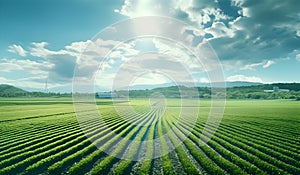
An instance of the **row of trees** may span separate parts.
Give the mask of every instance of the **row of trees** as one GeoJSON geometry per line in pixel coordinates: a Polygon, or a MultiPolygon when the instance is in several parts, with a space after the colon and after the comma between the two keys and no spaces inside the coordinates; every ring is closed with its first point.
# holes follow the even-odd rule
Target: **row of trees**
{"type": "Polygon", "coordinates": [[[300,99],[300,91],[280,92],[267,93],[265,92],[254,92],[242,93],[239,91],[228,91],[226,95],[227,98],[230,99],[300,99]]]}
{"type": "MultiPolygon", "coordinates": [[[[226,93],[226,98],[229,99],[300,99],[300,83],[277,83],[279,84],[263,85],[251,86],[235,87],[227,88],[226,93]],[[269,93],[263,91],[273,89],[274,85],[282,89],[289,89],[289,92],[275,92],[269,93]]],[[[163,95],[167,98],[197,98],[210,99],[212,95],[211,94],[211,88],[207,87],[198,87],[198,88],[179,86],[172,86],[170,87],[164,87],[152,89],[140,90],[130,90],[128,95],[128,91],[113,91],[120,97],[129,95],[132,98],[149,98],[152,94],[159,93],[163,95]]],[[[12,86],[6,85],[0,85],[0,97],[71,97],[73,93],[56,93],[48,92],[50,93],[38,92],[28,92],[18,88],[12,86]]],[[[81,94],[86,96],[87,94],[81,94]]]]}
{"type": "Polygon", "coordinates": [[[34,97],[71,97],[72,94],[70,93],[55,93],[51,92],[47,93],[41,92],[0,92],[0,97],[6,98],[21,97],[29,97],[27,98],[34,97]]]}
{"type": "MultiPolygon", "coordinates": [[[[239,87],[227,88],[226,93],[226,98],[229,99],[300,99],[300,88],[298,91],[294,90],[287,92],[276,92],[268,93],[263,91],[272,88],[274,86],[266,87],[265,88],[265,84],[260,86],[246,87],[239,87]]],[[[157,88],[150,90],[133,90],[129,91],[129,96],[132,98],[149,98],[153,94],[158,92],[162,94],[167,98],[197,98],[210,99],[212,95],[211,94],[211,89],[207,87],[198,87],[198,94],[195,94],[195,88],[181,87],[180,88],[173,86],[174,87],[157,88]],[[181,95],[179,89],[180,89],[182,94],[181,95]]],[[[125,96],[127,95],[126,91],[118,91],[114,92],[121,96],[125,96]]],[[[294,86],[296,90],[299,87],[294,86]]]]}

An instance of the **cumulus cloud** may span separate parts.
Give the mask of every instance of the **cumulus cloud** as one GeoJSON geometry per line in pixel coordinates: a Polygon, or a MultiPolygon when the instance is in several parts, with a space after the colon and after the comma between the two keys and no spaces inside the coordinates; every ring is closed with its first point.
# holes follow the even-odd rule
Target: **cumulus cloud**
{"type": "MultiPolygon", "coordinates": [[[[268,0],[262,1],[240,0],[225,1],[211,0],[124,0],[124,4],[118,9],[114,11],[128,17],[135,17],[149,15],[159,15],[173,17],[192,25],[191,29],[185,30],[191,33],[189,41],[199,40],[205,38],[209,41],[211,45],[224,65],[225,69],[252,70],[259,68],[267,68],[275,64],[277,59],[292,57],[300,61],[299,49],[300,43],[300,10],[299,12],[300,1],[296,0],[283,1],[279,0],[268,0]],[[196,34],[194,28],[196,28],[201,31],[196,34]]],[[[34,42],[25,50],[21,45],[15,45],[9,46],[8,51],[19,55],[23,57],[28,56],[32,56],[38,59],[36,63],[31,60],[4,60],[0,61],[0,69],[4,72],[11,72],[15,69],[24,70],[27,64],[35,65],[27,70],[36,70],[31,74],[48,71],[50,78],[60,82],[69,80],[73,73],[75,64],[79,65],[78,68],[81,72],[80,76],[84,77],[92,75],[98,68],[100,63],[104,69],[109,70],[121,61],[128,61],[140,52],[134,48],[133,43],[126,43],[119,45],[117,49],[113,50],[105,62],[101,58],[115,46],[119,44],[119,41],[109,40],[98,40],[94,41],[89,40],[74,42],[64,47],[60,50],[50,50],[48,42],[34,42]]],[[[195,66],[190,54],[184,50],[178,49],[167,43],[154,41],[155,47],[162,53],[168,54],[176,58],[177,57],[188,66],[189,70],[195,69],[199,70],[200,66],[195,66]]],[[[254,81],[261,82],[263,81],[258,77],[239,74],[228,77],[228,81],[254,81]]],[[[215,65],[215,62],[209,62],[209,60],[203,60],[209,65],[215,65]]],[[[204,78],[199,81],[206,81],[204,78]]],[[[203,53],[206,53],[204,48],[203,53]]]]}
{"type": "Polygon", "coordinates": [[[0,60],[0,72],[4,72],[8,73],[13,72],[18,70],[22,70],[34,75],[46,75],[47,73],[53,65],[45,61],[35,61],[27,59],[23,60],[17,59],[11,58],[13,59],[4,58],[0,60]]]}
{"type": "MultiPolygon", "coordinates": [[[[134,17],[153,14],[173,17],[188,23],[203,31],[201,35],[207,37],[209,41],[221,60],[238,60],[245,65],[254,64],[271,58],[275,60],[287,57],[291,53],[295,50],[299,50],[300,40],[300,10],[299,12],[300,1],[296,0],[285,1],[277,0],[256,1],[246,0],[219,1],[205,0],[171,0],[167,2],[158,0],[149,1],[129,0],[125,0],[121,9],[116,12],[129,17],[134,17]],[[144,13],[142,13],[147,5],[148,6],[144,13]]],[[[270,59],[269,64],[263,67],[267,67],[273,64],[270,59]]]]}
{"type": "Polygon", "coordinates": [[[19,45],[14,44],[14,45],[9,46],[8,51],[12,53],[15,53],[23,57],[25,57],[27,55],[27,51],[23,49],[23,47],[19,45]]]}
{"type": "Polygon", "coordinates": [[[274,62],[276,61],[270,60],[269,60],[266,62],[267,63],[263,65],[263,68],[267,68],[276,63],[274,62]]]}
{"type": "Polygon", "coordinates": [[[170,81],[167,77],[161,74],[157,73],[150,72],[145,74],[144,74],[136,78],[130,85],[130,86],[137,85],[147,85],[160,84],[169,83],[170,81]]]}
{"type": "Polygon", "coordinates": [[[115,12],[119,13],[126,16],[133,17],[145,16],[158,15],[163,15],[165,10],[167,10],[165,8],[169,2],[164,0],[163,1],[151,0],[125,0],[123,5],[119,11],[119,9],[115,9],[115,12]]]}
{"type": "MultiPolygon", "coordinates": [[[[78,64],[78,71],[80,68],[80,74],[76,74],[79,76],[87,76],[91,75],[95,73],[102,62],[104,57],[106,53],[110,53],[108,63],[102,64],[107,68],[114,64],[115,62],[113,58],[125,59],[139,53],[135,50],[131,44],[124,43],[118,46],[118,49],[112,50],[116,45],[121,43],[119,41],[109,40],[105,40],[97,39],[94,41],[90,41],[92,40],[74,42],[70,44],[59,50],[51,50],[46,47],[50,44],[46,42],[33,42],[29,48],[29,50],[23,52],[35,57],[36,57],[37,61],[28,60],[4,59],[3,58],[0,64],[0,67],[3,67],[2,71],[8,72],[16,69],[21,70],[32,72],[32,70],[39,71],[48,71],[50,80],[51,79],[54,81],[70,81],[73,76],[75,65],[78,64]],[[29,64],[32,67],[28,67],[29,64]],[[49,65],[51,68],[50,70],[49,65]]],[[[9,47],[11,49],[20,50],[21,46],[14,45],[9,47]]]]}
{"type": "Polygon", "coordinates": [[[265,65],[264,64],[264,62],[262,62],[258,63],[248,64],[241,68],[241,70],[256,70],[257,67],[265,65]]]}
{"type": "Polygon", "coordinates": [[[114,88],[122,88],[130,85],[131,84],[135,84],[139,83],[148,84],[171,82],[180,83],[191,82],[195,81],[186,67],[178,61],[169,56],[165,55],[151,53],[148,53],[141,55],[137,58],[134,58],[129,61],[124,63],[116,73],[114,80],[114,88]]]}
{"type": "MultiPolygon", "coordinates": [[[[45,85],[45,82],[48,76],[49,72],[54,65],[44,60],[36,61],[27,59],[3,58],[4,59],[0,59],[0,73],[2,76],[5,75],[13,75],[17,72],[20,72],[17,77],[12,78],[14,79],[7,78],[11,76],[0,77],[0,84],[10,84],[31,90],[33,89],[37,90],[38,89],[43,90],[45,85]]],[[[51,85],[53,86],[57,86],[57,82],[51,85]]]]}
{"type": "Polygon", "coordinates": [[[56,54],[56,52],[54,51],[49,50],[45,48],[48,44],[47,42],[42,42],[36,43],[38,42],[33,42],[29,52],[30,54],[31,55],[37,57],[43,58],[47,58],[50,55],[56,54]]]}
{"type": "Polygon", "coordinates": [[[300,60],[300,54],[298,54],[297,56],[296,54],[296,58],[299,62],[300,60]]]}
{"type": "Polygon", "coordinates": [[[154,44],[159,53],[167,55],[180,62],[192,72],[196,69],[198,71],[204,71],[203,68],[195,56],[189,51],[187,49],[175,44],[170,42],[170,41],[161,40],[161,39],[156,38],[152,40],[154,44]]]}
{"type": "Polygon", "coordinates": [[[201,77],[199,82],[202,83],[210,83],[210,80],[209,79],[205,77],[201,77]]]}
{"type": "Polygon", "coordinates": [[[222,22],[214,22],[211,27],[205,29],[204,31],[209,34],[211,34],[214,39],[224,37],[230,37],[228,38],[234,37],[234,30],[230,28],[229,28],[222,22]]]}
{"type": "Polygon", "coordinates": [[[237,75],[235,75],[227,77],[227,79],[226,80],[230,82],[236,81],[240,81],[253,82],[258,82],[262,83],[263,81],[260,77],[252,76],[247,76],[239,74],[237,75]]]}
{"type": "MultiPolygon", "coordinates": [[[[0,77],[0,83],[3,84],[8,84],[22,88],[26,90],[33,91],[31,90],[37,91],[41,91],[45,90],[45,82],[47,81],[47,77],[39,76],[30,76],[32,77],[21,78],[11,79],[3,77],[0,77]]],[[[50,88],[61,87],[65,85],[59,84],[61,83],[52,82],[50,85],[48,82],[48,88],[50,88]]],[[[69,92],[69,90],[65,91],[58,90],[57,92],[69,92]]]]}
{"type": "Polygon", "coordinates": [[[257,2],[244,0],[246,1],[240,1],[236,3],[243,11],[241,16],[234,21],[230,22],[228,27],[231,28],[236,29],[232,38],[227,37],[220,39],[211,39],[211,43],[221,59],[243,60],[246,62],[254,62],[268,58],[284,58],[295,50],[299,49],[300,41],[299,37],[296,37],[296,32],[300,26],[300,11],[296,8],[300,6],[300,1],[280,1],[276,0],[272,1],[263,1],[257,2]]]}
{"type": "Polygon", "coordinates": [[[62,55],[51,55],[49,58],[49,63],[53,64],[53,66],[49,71],[49,79],[56,81],[63,81],[63,82],[67,81],[71,81],[73,77],[74,73],[74,69],[76,64],[76,57],[70,55],[64,54],[60,54],[62,55]]]}
{"type": "Polygon", "coordinates": [[[130,17],[136,17],[145,16],[158,15],[174,17],[181,20],[184,20],[199,27],[202,27],[208,23],[215,21],[220,21],[225,20],[230,18],[230,16],[226,15],[218,6],[216,1],[206,0],[200,0],[202,1],[194,0],[125,0],[124,3],[120,9],[116,9],[115,12],[130,17]]]}
{"type": "Polygon", "coordinates": [[[270,67],[272,65],[276,63],[275,61],[271,60],[264,60],[264,61],[257,63],[248,64],[242,67],[240,70],[256,70],[256,68],[260,67],[265,68],[265,69],[270,67]]]}
{"type": "Polygon", "coordinates": [[[300,30],[297,30],[296,33],[297,36],[300,37],[300,30]]]}
{"type": "MultiPolygon", "coordinates": [[[[120,41],[96,39],[93,41],[91,40],[74,42],[69,44],[58,50],[48,49],[49,43],[45,42],[34,42],[28,47],[28,51],[26,51],[26,56],[33,56],[33,58],[28,59],[0,58],[0,73],[11,73],[17,71],[22,71],[25,78],[26,77],[35,77],[35,79],[28,79],[19,77],[18,80],[22,81],[23,86],[19,87],[25,87],[25,84],[29,84],[33,81],[39,82],[40,85],[35,87],[40,87],[45,84],[45,80],[48,79],[49,87],[65,86],[66,85],[70,87],[75,72],[76,70],[76,76],[83,79],[86,78],[91,79],[100,68],[106,71],[112,69],[114,65],[121,61],[125,61],[139,54],[139,51],[134,48],[134,43],[120,43],[120,41]]],[[[107,73],[104,77],[111,77],[112,74],[107,73]]],[[[9,81],[14,82],[17,86],[16,79],[9,81]]],[[[14,45],[9,48],[20,48],[18,47],[13,47],[14,45]]]]}

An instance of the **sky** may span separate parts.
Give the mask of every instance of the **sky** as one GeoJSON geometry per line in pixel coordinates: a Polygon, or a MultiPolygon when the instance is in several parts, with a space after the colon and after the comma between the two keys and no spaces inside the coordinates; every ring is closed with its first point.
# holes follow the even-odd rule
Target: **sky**
{"type": "MultiPolygon", "coordinates": [[[[76,65],[85,65],[84,70],[95,70],[96,57],[87,56],[89,52],[98,52],[105,47],[111,51],[102,68],[102,72],[91,72],[97,80],[96,84],[105,90],[112,86],[111,82],[119,71],[124,71],[121,65],[127,65],[131,70],[134,66],[136,71],[143,71],[141,65],[133,62],[137,56],[151,51],[167,54],[175,60],[151,54],[141,56],[146,64],[147,58],[165,60],[165,64],[173,64],[174,60],[183,64],[192,75],[192,79],[198,83],[206,83],[211,81],[203,67],[193,67],[193,54],[188,53],[186,49],[166,40],[157,38],[149,38],[134,39],[123,43],[114,49],[108,46],[117,46],[117,41],[113,41],[114,35],[107,36],[105,40],[94,37],[108,27],[121,21],[146,16],[162,16],[176,19],[192,27],[195,36],[205,39],[218,57],[224,73],[224,81],[243,81],[267,83],[282,82],[300,82],[300,0],[266,0],[262,1],[250,0],[115,0],[26,0],[22,1],[12,0],[0,0],[0,84],[9,84],[29,90],[43,91],[47,81],[47,86],[50,90],[58,92],[72,92],[72,84],[76,65]]],[[[131,84],[154,84],[166,83],[172,80],[165,72],[145,72],[135,78],[131,84]]],[[[86,77],[90,76],[89,71],[86,71],[77,76],[86,77]]],[[[177,81],[184,81],[184,76],[177,81]]]]}

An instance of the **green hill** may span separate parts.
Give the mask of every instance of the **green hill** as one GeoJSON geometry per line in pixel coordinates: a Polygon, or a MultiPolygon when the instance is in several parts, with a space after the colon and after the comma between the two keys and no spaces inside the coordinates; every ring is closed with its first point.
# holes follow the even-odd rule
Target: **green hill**
{"type": "MultiPolygon", "coordinates": [[[[226,94],[226,99],[296,99],[300,100],[300,83],[276,83],[272,84],[266,84],[246,86],[232,87],[227,87],[226,94]],[[274,86],[280,89],[287,89],[290,91],[269,92],[271,93],[264,92],[264,90],[272,90],[274,86]]],[[[159,87],[151,89],[141,90],[130,90],[128,95],[132,98],[149,98],[152,94],[159,93],[163,94],[167,98],[198,98],[211,99],[212,93],[210,87],[197,87],[173,86],[167,87],[159,87]],[[182,94],[180,94],[179,89],[181,90],[182,94]],[[199,91],[195,95],[195,91],[199,91]]],[[[0,84],[0,97],[71,97],[73,93],[66,93],[62,94],[49,92],[50,93],[38,92],[29,92],[19,88],[9,85],[4,84],[0,84]]],[[[113,92],[121,97],[126,96],[128,92],[122,90],[113,92]]]]}
{"type": "MultiPolygon", "coordinates": [[[[266,84],[246,86],[232,87],[227,87],[226,94],[226,99],[300,99],[300,83],[275,83],[273,84],[266,84]],[[280,89],[285,89],[290,90],[287,92],[274,92],[268,93],[263,90],[272,90],[274,86],[280,89]]],[[[130,90],[128,95],[132,98],[141,98],[145,97],[147,98],[151,96],[151,94],[158,92],[163,94],[166,98],[179,98],[183,97],[184,98],[189,97],[198,98],[207,98],[207,99],[211,98],[211,91],[210,87],[197,87],[198,91],[197,97],[194,93],[195,89],[194,88],[181,86],[180,90],[181,89],[183,93],[181,95],[177,86],[171,86],[169,87],[165,87],[157,88],[146,90],[130,90]]],[[[117,91],[118,96],[126,96],[126,91],[117,91]]]]}
{"type": "Polygon", "coordinates": [[[10,85],[4,84],[0,84],[0,97],[16,97],[25,96],[29,93],[28,92],[24,90],[10,85]]]}

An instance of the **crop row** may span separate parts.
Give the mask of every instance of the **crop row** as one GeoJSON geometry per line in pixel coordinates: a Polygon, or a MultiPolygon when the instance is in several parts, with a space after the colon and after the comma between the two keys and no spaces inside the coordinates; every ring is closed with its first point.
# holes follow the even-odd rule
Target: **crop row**
{"type": "MultiPolygon", "coordinates": [[[[76,153],[65,158],[63,160],[59,161],[48,168],[49,173],[51,174],[56,173],[54,174],[60,173],[67,167],[71,165],[73,161],[74,162],[75,162],[79,160],[83,157],[86,156],[96,150],[95,146],[93,145],[91,145],[81,150],[76,153]]],[[[111,127],[109,128],[114,130],[114,132],[119,132],[121,131],[128,126],[129,126],[129,124],[123,121],[124,122],[116,122],[113,127],[111,127]]],[[[108,138],[112,137],[111,133],[107,133],[102,139],[108,138]]],[[[97,145],[101,145],[102,142],[98,140],[93,142],[97,145]]],[[[132,118],[136,120],[139,119],[135,116],[130,116],[132,117],[128,119],[130,119],[132,118]]],[[[75,167],[74,169],[76,169],[75,167]]]]}
{"type": "MultiPolygon", "coordinates": [[[[39,123],[30,128],[25,128],[23,127],[19,129],[19,128],[10,136],[5,134],[5,138],[7,139],[1,141],[0,146],[0,151],[3,150],[4,150],[11,145],[16,145],[38,138],[43,137],[43,135],[45,135],[49,134],[49,132],[53,130],[57,130],[61,129],[65,127],[69,127],[69,125],[75,125],[76,123],[77,122],[73,120],[72,122],[68,123],[68,122],[64,120],[62,124],[56,123],[58,122],[44,124],[46,125],[44,126],[39,123]],[[19,130],[22,129],[21,131],[19,130]]],[[[14,131],[14,130],[16,126],[10,126],[14,128],[10,129],[10,130],[14,131]]],[[[25,124],[22,125],[26,125],[26,122],[25,124]]]]}
{"type": "MultiPolygon", "coordinates": [[[[235,126],[241,127],[245,126],[245,128],[248,128],[259,133],[275,139],[280,140],[284,142],[287,142],[287,144],[291,144],[292,147],[294,143],[295,144],[299,141],[292,136],[298,135],[296,134],[288,134],[284,131],[287,130],[285,128],[282,132],[282,129],[281,129],[270,127],[266,128],[264,125],[266,124],[264,123],[258,124],[254,124],[254,122],[244,121],[242,123],[236,122],[232,123],[228,123],[231,125],[233,124],[235,126]]],[[[298,146],[300,145],[294,145],[294,146],[298,146]]]]}
{"type": "Polygon", "coordinates": [[[124,121],[120,121],[116,120],[116,121],[111,123],[111,124],[106,126],[104,130],[103,128],[103,132],[105,132],[105,136],[104,134],[100,139],[93,140],[94,144],[91,144],[86,147],[85,148],[80,150],[75,153],[65,157],[65,158],[54,163],[53,165],[49,166],[48,170],[49,174],[58,174],[62,173],[65,168],[69,166],[75,162],[80,160],[83,156],[84,157],[97,150],[98,149],[94,146],[97,145],[99,145],[112,137],[111,136],[109,131],[114,127],[114,131],[117,132],[127,126],[129,124],[124,121]]]}
{"type": "Polygon", "coordinates": [[[297,145],[288,142],[287,139],[283,139],[272,134],[267,134],[269,133],[261,131],[258,129],[252,128],[247,126],[244,127],[238,126],[234,124],[221,124],[221,126],[220,128],[224,127],[227,129],[229,129],[234,130],[234,131],[243,133],[247,136],[258,139],[264,141],[262,142],[270,143],[270,144],[283,149],[285,150],[289,150],[294,151],[296,150],[297,145]]]}
{"type": "Polygon", "coordinates": [[[38,117],[38,116],[34,118],[25,119],[13,121],[6,121],[2,122],[6,127],[7,132],[5,136],[2,136],[1,141],[8,140],[7,136],[12,136],[17,138],[17,137],[29,134],[31,132],[39,132],[41,129],[60,125],[61,126],[70,122],[76,122],[76,120],[74,117],[74,113],[58,113],[56,114],[52,114],[46,117],[38,117]],[[52,119],[58,118],[61,120],[54,120],[52,119]],[[17,127],[16,129],[16,125],[20,127],[17,127]],[[34,126],[33,123],[36,123],[34,126]],[[30,130],[28,132],[27,128],[28,129],[30,130]],[[26,128],[26,130],[23,129],[26,128]],[[56,125],[51,125],[54,124],[56,125]]]}
{"type": "Polygon", "coordinates": [[[106,158],[98,164],[92,169],[92,174],[103,174],[108,171],[109,168],[112,164],[112,160],[116,160],[114,156],[122,156],[128,160],[124,160],[120,161],[114,170],[115,175],[116,174],[124,174],[133,163],[131,160],[135,158],[138,153],[138,151],[140,147],[140,143],[145,135],[148,128],[151,127],[151,123],[154,121],[155,117],[153,117],[154,114],[148,114],[152,116],[148,118],[150,119],[145,121],[147,123],[143,123],[148,127],[139,127],[141,128],[135,127],[139,130],[135,130],[135,129],[130,132],[131,133],[125,136],[127,137],[120,142],[119,141],[117,148],[111,153],[109,157],[106,158]],[[129,149],[125,150],[127,146],[128,148],[129,149]]]}
{"type": "MultiPolygon", "coordinates": [[[[128,134],[133,134],[130,136],[135,136],[132,131],[138,131],[143,126],[139,126],[135,124],[145,124],[149,118],[147,120],[147,115],[140,117],[134,116],[137,120],[134,121],[131,125],[125,124],[120,127],[115,129],[114,132],[116,132],[120,131],[117,136],[113,137],[113,132],[106,135],[106,137],[112,137],[109,141],[105,142],[105,144],[100,144],[102,148],[100,148],[91,154],[87,156],[71,167],[68,171],[69,174],[73,174],[75,175],[87,171],[91,170],[88,167],[93,164],[101,157],[105,154],[105,150],[108,150],[113,145],[120,142],[122,139],[119,138],[127,137],[124,139],[128,139],[128,134]]],[[[110,161],[115,161],[114,157],[108,156],[110,157],[107,157],[97,165],[96,165],[94,170],[92,171],[101,171],[104,164],[108,164],[112,162],[110,161]]],[[[116,153],[118,149],[116,148],[116,153]]]]}
{"type": "MultiPolygon", "coordinates": [[[[95,128],[91,128],[91,130],[86,131],[90,136],[89,135],[89,139],[85,139],[85,140],[62,151],[55,154],[53,154],[37,162],[26,168],[26,172],[30,174],[36,174],[45,171],[47,167],[48,167],[56,162],[61,160],[66,157],[75,153],[87,147],[92,144],[91,143],[90,140],[94,140],[103,139],[103,135],[104,136],[109,132],[109,128],[103,129],[104,126],[102,125],[99,126],[99,125],[95,128]]],[[[112,125],[115,125],[115,121],[114,121],[110,123],[106,123],[108,127],[112,125]]]]}
{"type": "MultiPolygon", "coordinates": [[[[82,134],[82,132],[75,132],[75,134],[47,145],[43,147],[21,154],[1,162],[0,166],[7,165],[8,165],[14,162],[18,162],[1,170],[0,173],[1,175],[1,172],[10,172],[16,170],[18,167],[19,171],[21,166],[25,168],[27,164],[28,165],[32,164],[35,160],[39,160],[40,159],[56,153],[69,147],[77,143],[84,142],[82,141],[87,140],[85,135],[82,134]],[[21,162],[22,159],[26,159],[22,161],[21,162]],[[35,154],[38,153],[40,154],[35,154]]],[[[98,132],[93,130],[96,130],[94,129],[99,127],[99,125],[93,123],[94,127],[89,129],[94,133],[98,132]]]]}
{"type": "Polygon", "coordinates": [[[300,167],[300,165],[296,160],[300,161],[300,155],[295,153],[295,150],[286,147],[285,148],[283,144],[278,145],[278,143],[274,143],[269,140],[270,139],[261,138],[234,128],[232,127],[220,127],[219,130],[227,133],[231,133],[232,135],[231,136],[237,139],[243,139],[249,141],[252,146],[266,153],[267,154],[277,158],[288,163],[292,163],[292,165],[295,165],[300,167]]]}
{"type": "MultiPolygon", "coordinates": [[[[1,152],[0,160],[5,158],[6,159],[14,155],[20,155],[20,153],[33,150],[38,149],[46,145],[50,144],[54,142],[65,138],[66,137],[71,136],[79,131],[80,131],[80,127],[78,125],[72,126],[71,124],[71,126],[63,128],[60,130],[53,130],[51,133],[50,131],[51,134],[44,136],[46,137],[37,138],[39,139],[29,141],[15,146],[11,146],[10,148],[6,150],[1,152]]],[[[89,128],[97,125],[99,123],[96,121],[94,121],[89,123],[89,128]]]]}
{"type": "MultiPolygon", "coordinates": [[[[212,144],[215,139],[219,138],[224,139],[226,138],[227,143],[232,143],[231,147],[233,148],[236,146],[248,152],[247,156],[241,156],[241,153],[239,152],[238,156],[247,158],[249,157],[249,153],[255,156],[259,156],[255,159],[255,162],[259,162],[259,163],[255,165],[259,166],[264,169],[270,173],[276,171],[274,172],[278,172],[282,171],[276,167],[280,167],[285,170],[292,173],[298,172],[297,168],[293,167],[289,165],[279,161],[262,152],[247,145],[247,144],[244,143],[250,143],[245,140],[239,139],[238,138],[239,142],[230,135],[229,136],[227,131],[222,132],[219,130],[212,139],[208,144],[212,144]],[[266,161],[272,164],[274,165],[266,164],[262,161],[262,160],[266,161]],[[242,141],[243,141],[245,142],[241,142],[242,141]],[[263,167],[261,166],[264,165],[263,167]]],[[[197,128],[194,128],[198,131],[196,133],[194,130],[193,134],[198,135],[196,136],[200,137],[201,130],[197,130],[197,128]]],[[[253,162],[253,160],[249,160],[247,161],[253,162]]],[[[231,149],[230,151],[235,152],[235,151],[231,149]]]]}
{"type": "Polygon", "coordinates": [[[176,115],[176,110],[165,111],[159,105],[148,112],[146,107],[135,106],[138,113],[124,110],[119,115],[109,106],[102,111],[102,120],[87,113],[80,126],[72,119],[63,119],[60,124],[51,123],[49,126],[42,124],[37,128],[28,128],[23,137],[19,133],[15,138],[12,133],[6,138],[2,137],[6,144],[0,145],[0,174],[71,174],[107,174],[111,172],[115,174],[128,174],[132,173],[147,174],[154,171],[154,162],[159,160],[162,174],[172,174],[180,172],[180,174],[199,174],[203,173],[214,174],[300,174],[300,157],[296,149],[300,146],[296,143],[297,139],[288,139],[296,133],[291,131],[275,133],[277,126],[271,124],[263,129],[259,128],[260,124],[254,120],[239,126],[239,121],[227,120],[221,124],[215,133],[217,125],[212,123],[206,124],[206,118],[198,118],[196,124],[193,123],[195,117],[190,114],[183,116],[176,115]],[[157,159],[153,160],[158,150],[162,153],[168,153],[157,159]],[[140,168],[134,173],[132,168],[135,164],[140,168]],[[141,155],[141,162],[131,161],[141,155]],[[122,160],[116,157],[126,157],[128,160],[122,160]],[[34,137],[30,137],[31,130],[34,137]],[[85,129],[84,134],[80,127],[85,129]],[[145,139],[147,144],[142,144],[145,139]],[[264,132],[265,128],[269,129],[264,132]]]}

